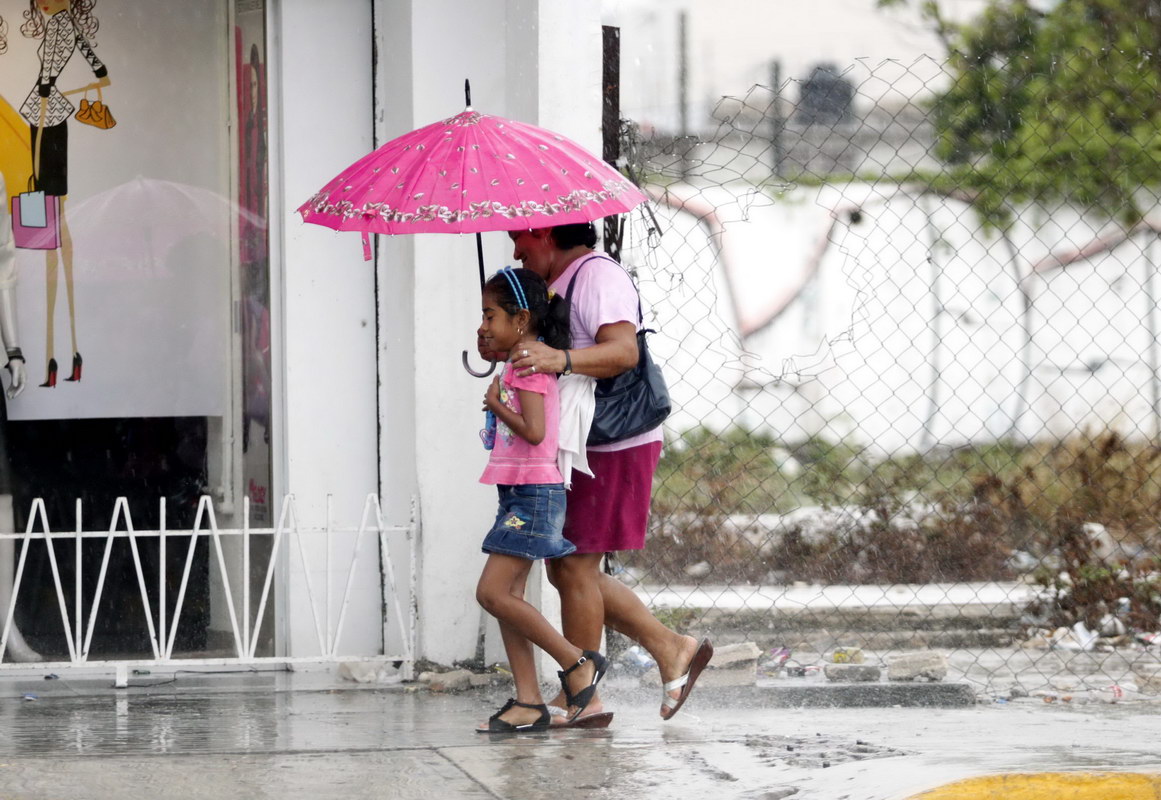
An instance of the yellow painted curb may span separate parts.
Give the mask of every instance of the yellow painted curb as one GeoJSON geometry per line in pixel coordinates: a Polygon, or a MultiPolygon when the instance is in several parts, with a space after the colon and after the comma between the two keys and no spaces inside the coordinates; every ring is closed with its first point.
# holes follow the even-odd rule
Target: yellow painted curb
{"type": "Polygon", "coordinates": [[[985,776],[961,781],[913,796],[911,800],[1004,800],[1161,800],[1161,775],[1129,773],[1038,773],[1034,774],[1012,774],[985,776]]]}

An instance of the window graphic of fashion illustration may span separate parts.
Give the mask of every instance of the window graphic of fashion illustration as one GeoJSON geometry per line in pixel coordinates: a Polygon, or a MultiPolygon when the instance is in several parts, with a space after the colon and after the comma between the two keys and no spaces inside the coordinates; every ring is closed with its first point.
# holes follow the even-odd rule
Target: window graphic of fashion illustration
{"type": "Polygon", "coordinates": [[[55,316],[60,278],[64,279],[72,357],[64,382],[78,382],[82,379],[83,363],[77,332],[73,242],[70,235],[66,207],[69,190],[69,127],[72,120],[106,131],[116,124],[101,94],[111,83],[106,67],[96,55],[94,38],[100,25],[93,12],[97,0],[30,0],[19,29],[22,36],[38,41],[39,75],[18,112],[28,126],[30,168],[25,190],[11,199],[12,234],[17,248],[44,251],[46,287],[46,364],[42,388],[56,388],[59,368],[55,355],[55,316]],[[78,51],[91,72],[91,77],[69,66],[78,51]],[[68,97],[83,95],[76,107],[68,97]]]}

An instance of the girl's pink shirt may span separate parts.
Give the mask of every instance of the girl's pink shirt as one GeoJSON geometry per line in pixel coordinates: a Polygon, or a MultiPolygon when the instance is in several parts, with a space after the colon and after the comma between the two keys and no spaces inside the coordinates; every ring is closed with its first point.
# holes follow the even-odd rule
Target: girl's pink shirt
{"type": "Polygon", "coordinates": [[[495,442],[489,461],[480,479],[480,483],[509,485],[558,484],[564,482],[556,462],[559,441],[560,407],[556,375],[536,374],[518,377],[511,363],[506,363],[501,383],[501,401],[515,413],[522,413],[518,389],[544,395],[545,435],[541,442],[535,446],[518,436],[502,422],[498,420],[495,442]]]}

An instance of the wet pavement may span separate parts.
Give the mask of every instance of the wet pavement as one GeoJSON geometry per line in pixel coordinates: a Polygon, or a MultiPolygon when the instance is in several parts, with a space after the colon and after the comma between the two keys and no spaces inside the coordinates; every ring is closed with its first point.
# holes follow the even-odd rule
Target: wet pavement
{"type": "Polygon", "coordinates": [[[510,798],[517,800],[579,796],[629,800],[660,797],[850,800],[904,798],[951,781],[982,774],[1047,770],[1161,772],[1161,703],[1067,706],[1036,700],[955,708],[780,708],[760,702],[760,693],[701,687],[674,721],[661,723],[651,692],[609,687],[606,699],[618,716],[606,731],[563,731],[492,738],[472,730],[507,696],[492,689],[454,695],[363,687],[324,676],[156,676],[138,678],[129,690],[67,681],[0,681],[0,797],[10,800],[66,797],[93,800],[139,798],[510,798]]]}

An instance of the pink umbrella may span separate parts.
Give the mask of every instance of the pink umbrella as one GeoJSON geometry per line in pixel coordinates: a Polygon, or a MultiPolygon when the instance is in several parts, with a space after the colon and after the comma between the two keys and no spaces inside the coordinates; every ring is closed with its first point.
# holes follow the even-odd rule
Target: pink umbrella
{"type": "Polygon", "coordinates": [[[341,173],[298,209],[304,220],[335,229],[387,234],[440,232],[447,233],[522,230],[590,221],[628,211],[647,200],[645,195],[617,171],[564,136],[531,125],[469,110],[388,142],[341,173]]]}
{"type": "MultiPolygon", "coordinates": [[[[480,232],[522,230],[585,222],[628,211],[648,200],[645,194],[613,168],[565,136],[532,125],[476,112],[471,108],[470,89],[465,80],[466,111],[393,139],[344,170],[298,209],[304,220],[337,230],[362,231],[365,257],[371,259],[368,234],[447,233],[476,233],[481,287],[485,279],[480,232]]],[[[463,364],[473,375],[482,375],[468,367],[466,350],[463,364]]]]}

